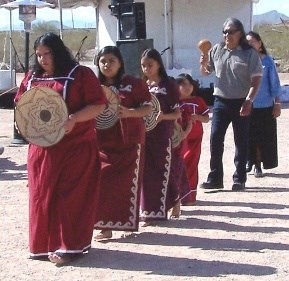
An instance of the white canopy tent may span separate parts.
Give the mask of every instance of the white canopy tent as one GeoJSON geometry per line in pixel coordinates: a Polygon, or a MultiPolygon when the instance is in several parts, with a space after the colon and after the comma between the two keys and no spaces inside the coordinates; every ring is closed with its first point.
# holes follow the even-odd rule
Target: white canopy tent
{"type": "MultiPolygon", "coordinates": [[[[63,8],[74,8],[82,6],[92,6],[97,7],[97,6],[100,1],[98,0],[81,0],[77,1],[67,0],[48,0],[44,2],[46,2],[54,5],[54,7],[59,7],[61,6],[63,8]]],[[[11,2],[15,2],[15,0],[0,0],[0,5],[6,4],[11,2]]],[[[40,0],[39,2],[41,2],[40,0]]]]}

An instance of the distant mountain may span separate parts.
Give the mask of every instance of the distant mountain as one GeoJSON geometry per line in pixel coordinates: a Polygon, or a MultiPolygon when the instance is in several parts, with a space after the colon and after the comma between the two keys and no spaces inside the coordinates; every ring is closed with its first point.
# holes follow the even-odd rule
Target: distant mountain
{"type": "MultiPolygon", "coordinates": [[[[36,21],[32,23],[32,27],[38,24],[53,26],[56,29],[60,29],[60,22],[55,20],[47,21],[39,20],[41,21],[36,21]]],[[[63,29],[67,29],[72,28],[63,24],[63,29]]]]}
{"type": "Polygon", "coordinates": [[[263,14],[257,15],[253,15],[253,24],[255,25],[272,24],[272,25],[281,24],[283,19],[283,21],[289,21],[289,17],[275,10],[273,10],[271,11],[263,14]]]}
{"type": "MultiPolygon", "coordinates": [[[[85,21],[77,20],[72,23],[72,21],[64,21],[63,24],[63,29],[82,28],[95,28],[96,26],[95,20],[94,22],[85,21]]],[[[52,20],[52,21],[37,20],[33,22],[32,23],[32,27],[33,29],[33,25],[40,23],[46,23],[53,26],[57,29],[60,29],[60,23],[61,22],[52,20]]],[[[24,25],[22,21],[18,20],[20,21],[17,21],[13,22],[12,30],[19,31],[20,31],[24,29],[24,25]]],[[[8,31],[10,27],[9,28],[9,23],[0,23],[0,31],[8,31]]]]}

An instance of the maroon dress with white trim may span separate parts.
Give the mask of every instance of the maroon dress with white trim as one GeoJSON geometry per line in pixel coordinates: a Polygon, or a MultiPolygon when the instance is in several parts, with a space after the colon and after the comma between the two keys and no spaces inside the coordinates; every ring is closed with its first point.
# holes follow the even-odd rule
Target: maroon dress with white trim
{"type": "MultiPolygon", "coordinates": [[[[178,191],[171,191],[170,194],[175,194],[176,199],[172,197],[168,200],[167,196],[168,192],[168,184],[171,167],[171,139],[173,131],[173,121],[163,120],[152,130],[146,133],[145,158],[144,176],[141,200],[141,212],[140,216],[143,221],[156,220],[162,220],[167,218],[167,212],[173,203],[167,202],[170,201],[177,202],[178,191]]],[[[172,113],[179,105],[179,91],[177,85],[173,80],[170,79],[166,81],[162,81],[158,86],[149,87],[150,92],[156,96],[160,103],[161,109],[163,113],[172,113]]]]}
{"type": "MultiPolygon", "coordinates": [[[[94,119],[85,122],[77,123],[71,132],[63,137],[61,141],[50,147],[40,147],[29,143],[27,168],[28,172],[29,200],[29,237],[30,257],[35,258],[48,255],[53,252],[70,253],[81,253],[90,248],[93,231],[95,209],[97,204],[99,173],[100,166],[94,119]]],[[[88,105],[100,105],[105,103],[106,99],[95,75],[88,67],[79,66],[67,77],[34,77],[31,81],[31,73],[27,74],[23,80],[15,98],[16,103],[29,86],[47,86],[60,93],[65,99],[70,115],[88,105]]]]}
{"type": "Polygon", "coordinates": [[[185,164],[183,157],[183,148],[185,140],[184,140],[176,147],[172,148],[171,172],[170,175],[168,189],[167,207],[168,209],[172,208],[176,204],[178,200],[182,201],[184,196],[186,197],[186,194],[182,191],[187,190],[189,194],[190,187],[185,164]]]}
{"type": "MultiPolygon", "coordinates": [[[[143,118],[123,118],[118,120],[116,124],[110,128],[98,131],[98,137],[100,150],[101,164],[100,195],[96,213],[95,229],[112,230],[135,231],[138,229],[140,192],[143,173],[143,150],[145,138],[145,127],[143,118]]],[[[146,84],[143,80],[127,75],[122,78],[118,96],[122,105],[128,108],[136,108],[141,105],[150,104],[151,98],[146,84]]]]}

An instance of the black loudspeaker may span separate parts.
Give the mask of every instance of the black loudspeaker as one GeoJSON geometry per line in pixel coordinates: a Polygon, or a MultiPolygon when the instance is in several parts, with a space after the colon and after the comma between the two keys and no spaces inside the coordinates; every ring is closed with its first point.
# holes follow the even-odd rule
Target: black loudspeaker
{"type": "Polygon", "coordinates": [[[131,3],[134,1],[132,0],[111,0],[111,4],[107,7],[111,10],[111,15],[116,16],[114,17],[118,17],[119,13],[118,11],[119,7],[119,4],[126,3],[131,3]]]}
{"type": "Polygon", "coordinates": [[[122,40],[116,41],[116,45],[120,50],[124,61],[125,69],[126,74],[129,74],[138,77],[142,77],[141,62],[141,56],[145,49],[152,48],[153,48],[153,39],[134,39],[132,40],[122,40]]]}
{"type": "Polygon", "coordinates": [[[141,2],[133,3],[120,3],[118,6],[118,20],[119,38],[120,40],[135,39],[146,39],[146,26],[145,7],[145,3],[141,2]]]}

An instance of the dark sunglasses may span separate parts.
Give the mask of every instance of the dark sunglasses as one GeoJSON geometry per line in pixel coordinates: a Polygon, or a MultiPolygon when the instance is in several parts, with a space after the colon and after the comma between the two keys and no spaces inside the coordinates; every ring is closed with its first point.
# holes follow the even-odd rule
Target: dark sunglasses
{"type": "Polygon", "coordinates": [[[224,35],[232,35],[239,31],[240,30],[235,29],[237,30],[224,30],[222,31],[224,35]]]}

